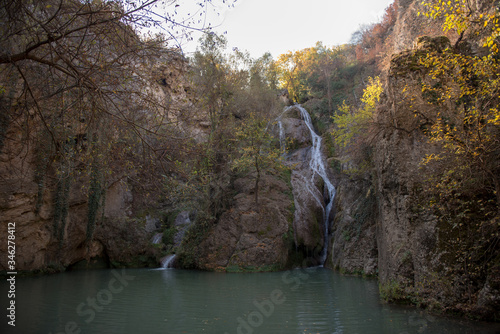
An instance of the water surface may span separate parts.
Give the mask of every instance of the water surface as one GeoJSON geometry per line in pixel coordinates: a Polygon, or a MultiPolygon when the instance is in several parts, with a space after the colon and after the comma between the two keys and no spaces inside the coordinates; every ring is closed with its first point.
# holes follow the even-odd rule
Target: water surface
{"type": "MultiPolygon", "coordinates": [[[[413,308],[405,308],[386,305],[379,301],[377,281],[343,276],[324,268],[309,268],[275,273],[233,274],[178,270],[174,269],[157,270],[145,269],[78,271],[33,278],[16,278],[16,328],[8,327],[5,319],[0,325],[0,333],[121,333],[211,333],[215,334],[236,333],[246,334],[253,333],[273,334],[282,333],[497,333],[500,329],[496,324],[471,322],[432,316],[413,308]]],[[[6,295],[7,285],[4,279],[0,284],[1,293],[6,295]]],[[[6,298],[2,298],[2,310],[7,309],[6,298]]]]}

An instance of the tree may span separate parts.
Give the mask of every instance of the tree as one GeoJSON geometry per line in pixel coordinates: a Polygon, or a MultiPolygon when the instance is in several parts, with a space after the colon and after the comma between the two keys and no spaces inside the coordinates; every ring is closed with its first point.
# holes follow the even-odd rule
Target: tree
{"type": "Polygon", "coordinates": [[[398,9],[398,1],[395,1],[386,8],[381,22],[374,24],[361,26],[351,37],[351,43],[356,44],[356,56],[359,61],[370,66],[380,62],[378,58],[380,53],[385,51],[389,48],[386,41],[390,36],[396,21],[398,9]]]}
{"type": "Polygon", "coordinates": [[[309,49],[305,49],[294,52],[289,51],[285,54],[280,55],[278,58],[277,63],[280,75],[280,85],[288,90],[294,101],[301,103],[308,99],[310,94],[310,90],[305,80],[307,73],[304,69],[306,65],[307,56],[309,49]]]}
{"type": "Polygon", "coordinates": [[[337,113],[332,117],[335,125],[335,130],[331,133],[335,139],[335,143],[341,147],[345,148],[351,145],[361,136],[367,136],[370,124],[374,123],[374,115],[376,106],[380,99],[383,89],[379,77],[374,78],[368,77],[368,86],[365,88],[363,96],[361,99],[362,103],[362,107],[356,110],[344,103],[337,113]]]}
{"type": "MultiPolygon", "coordinates": [[[[171,138],[167,102],[160,99],[159,88],[153,79],[152,70],[160,64],[180,59],[179,50],[167,46],[177,37],[171,27],[187,28],[190,23],[177,21],[173,13],[176,2],[153,0],[128,1],[76,0],[55,0],[43,1],[15,0],[2,2],[0,6],[0,106],[0,150],[8,141],[13,146],[15,141],[6,134],[16,128],[23,134],[20,145],[27,151],[37,150],[35,180],[39,187],[37,203],[41,203],[42,188],[49,185],[47,178],[55,178],[54,233],[62,239],[67,210],[70,179],[86,175],[89,209],[89,239],[91,239],[97,213],[90,211],[102,206],[102,193],[107,187],[107,180],[114,177],[110,162],[121,161],[132,175],[143,167],[164,161],[156,146],[160,138],[171,138]],[[138,29],[161,25],[166,29],[167,35],[146,36],[138,29]],[[166,15],[156,11],[155,6],[165,4],[166,15]]],[[[200,1],[205,8],[208,1],[200,1]]]]}
{"type": "Polygon", "coordinates": [[[427,8],[426,12],[418,13],[434,19],[442,18],[444,21],[442,28],[443,32],[452,31],[456,32],[459,36],[455,44],[457,46],[467,34],[481,36],[483,47],[489,48],[491,52],[495,54],[499,52],[498,41],[498,37],[500,37],[500,17],[497,6],[493,0],[478,1],[460,0],[449,1],[441,0],[434,0],[432,1],[423,1],[422,5],[427,8]]]}
{"type": "Polygon", "coordinates": [[[357,161],[357,165],[367,168],[369,163],[364,155],[365,148],[371,145],[370,141],[373,137],[373,132],[376,128],[375,117],[376,106],[380,100],[380,97],[383,91],[382,85],[379,77],[373,78],[369,77],[367,86],[361,99],[362,104],[360,108],[356,108],[348,105],[344,102],[336,114],[332,116],[334,128],[331,134],[337,147],[342,151],[348,152],[351,160],[357,161]]]}
{"type": "Polygon", "coordinates": [[[232,163],[233,168],[240,171],[250,171],[255,172],[255,188],[254,192],[256,205],[259,205],[259,186],[262,176],[266,171],[275,170],[280,171],[285,169],[282,158],[282,152],[280,148],[273,146],[273,137],[269,132],[269,121],[265,118],[256,116],[253,112],[236,130],[236,138],[240,144],[238,149],[239,155],[232,163]]]}
{"type": "Polygon", "coordinates": [[[278,88],[278,71],[276,61],[274,61],[270,53],[265,53],[264,55],[256,60],[252,66],[251,71],[251,79],[250,84],[257,82],[261,86],[265,86],[271,90],[276,91],[278,88]]]}
{"type": "Polygon", "coordinates": [[[56,180],[54,207],[54,234],[62,243],[65,228],[70,184],[80,173],[89,175],[88,197],[89,203],[88,240],[91,240],[97,214],[97,204],[106,184],[103,178],[109,168],[107,156],[110,151],[115,148],[116,134],[123,134],[127,129],[144,138],[147,131],[144,114],[136,113],[145,107],[145,101],[151,97],[143,88],[147,86],[145,65],[164,54],[162,41],[143,42],[134,31],[127,20],[131,20],[149,4],[145,2],[138,8],[127,11],[116,3],[101,2],[59,1],[37,2],[16,1],[4,2],[0,10],[3,22],[0,43],[2,50],[0,57],[0,80],[7,93],[1,96],[6,117],[5,129],[16,127],[24,129],[23,145],[27,148],[36,145],[43,154],[36,163],[36,176],[39,189],[37,202],[42,203],[43,188],[51,183],[46,182],[53,168],[56,180]]]}
{"type": "Polygon", "coordinates": [[[225,108],[230,94],[227,83],[228,66],[224,54],[227,44],[227,40],[222,36],[212,33],[207,33],[200,41],[200,47],[194,55],[193,64],[193,80],[198,90],[198,94],[201,98],[201,104],[207,109],[209,118],[211,135],[214,134],[220,122],[224,116],[225,108]]]}
{"type": "MultiPolygon", "coordinates": [[[[494,10],[488,11],[487,4],[472,3],[464,0],[450,2],[440,1],[425,4],[430,10],[424,14],[434,18],[444,16],[443,31],[454,30],[459,36],[453,49],[447,49],[442,52],[431,50],[423,57],[419,59],[420,63],[428,72],[428,79],[422,84],[421,95],[428,104],[440,107],[434,114],[426,116],[432,120],[428,133],[430,140],[442,147],[441,153],[428,156],[424,163],[437,162],[447,170],[447,175],[453,174],[465,186],[472,177],[479,184],[489,188],[488,184],[493,185],[492,193],[496,196],[497,209],[500,213],[500,140],[500,111],[498,107],[500,90],[500,67],[498,55],[499,50],[498,45],[500,14],[494,10]],[[482,56],[468,51],[466,46],[461,46],[467,33],[472,38],[479,36],[483,46],[490,51],[482,56]],[[450,163],[444,164],[443,158],[450,163]]],[[[443,192],[446,181],[446,176],[443,180],[443,192]]]]}

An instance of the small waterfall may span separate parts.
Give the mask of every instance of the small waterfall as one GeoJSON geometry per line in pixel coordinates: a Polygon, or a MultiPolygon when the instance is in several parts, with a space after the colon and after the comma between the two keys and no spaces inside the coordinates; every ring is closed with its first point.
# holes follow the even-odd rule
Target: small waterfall
{"type": "Polygon", "coordinates": [[[161,242],[163,234],[161,233],[157,233],[152,237],[151,242],[151,243],[155,244],[159,244],[161,242]]]}
{"type": "Polygon", "coordinates": [[[175,254],[170,254],[172,255],[168,255],[161,259],[161,267],[166,269],[169,268],[173,268],[173,264],[176,256],[175,254]]]}
{"type": "Polygon", "coordinates": [[[280,149],[282,154],[284,154],[286,152],[285,139],[285,133],[283,125],[281,119],[278,120],[279,130],[279,135],[280,149]]]}
{"type": "MultiPolygon", "coordinates": [[[[326,260],[329,242],[329,219],[333,204],[335,193],[335,188],[329,179],[327,174],[323,157],[321,153],[321,145],[322,139],[314,130],[311,118],[308,112],[300,105],[295,105],[285,108],[286,111],[295,108],[299,110],[302,118],[305,122],[310,132],[312,141],[311,158],[309,165],[313,172],[311,183],[314,184],[314,177],[317,173],[323,180],[327,191],[327,197],[325,200],[326,206],[324,212],[324,246],[320,255],[320,260],[323,265],[326,260]]],[[[281,136],[281,127],[280,129],[280,138],[281,136]]]]}

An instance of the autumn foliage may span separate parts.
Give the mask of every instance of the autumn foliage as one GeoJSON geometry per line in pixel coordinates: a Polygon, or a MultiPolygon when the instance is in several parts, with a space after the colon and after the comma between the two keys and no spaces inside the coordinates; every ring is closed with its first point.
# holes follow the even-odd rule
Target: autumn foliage
{"type": "Polygon", "coordinates": [[[381,22],[374,24],[370,26],[364,27],[357,31],[353,37],[357,43],[355,50],[357,60],[369,64],[374,64],[381,61],[381,60],[385,55],[386,50],[388,49],[388,45],[387,41],[391,34],[397,17],[398,6],[398,1],[395,1],[385,9],[385,13],[381,21],[381,22]]]}

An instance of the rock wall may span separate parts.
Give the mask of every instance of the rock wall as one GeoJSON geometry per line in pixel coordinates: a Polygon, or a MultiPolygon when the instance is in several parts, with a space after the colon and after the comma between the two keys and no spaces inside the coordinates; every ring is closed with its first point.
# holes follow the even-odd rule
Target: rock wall
{"type": "Polygon", "coordinates": [[[329,248],[329,255],[326,265],[346,274],[356,274],[366,276],[376,276],[378,271],[378,256],[377,233],[376,219],[377,215],[375,192],[369,180],[356,180],[348,177],[338,172],[334,177],[337,193],[335,199],[334,217],[331,228],[331,238],[329,248]]]}
{"type": "Polygon", "coordinates": [[[435,252],[437,241],[437,220],[431,215],[420,212],[415,209],[418,202],[418,176],[420,163],[429,150],[423,138],[417,134],[409,135],[403,132],[396,131],[381,137],[376,146],[375,163],[377,176],[378,212],[378,222],[377,241],[379,253],[379,277],[381,285],[392,284],[397,281],[402,286],[417,286],[437,273],[433,272],[433,261],[439,256],[435,252]]]}
{"type": "MultiPolygon", "coordinates": [[[[313,261],[319,261],[320,253],[324,247],[325,221],[325,197],[327,197],[323,179],[315,172],[311,169],[312,140],[310,131],[297,108],[289,108],[285,114],[281,115],[281,121],[283,129],[283,135],[287,138],[289,151],[286,156],[286,164],[292,168],[291,182],[295,209],[293,223],[295,244],[307,257],[313,261]]],[[[324,144],[322,147],[324,151],[324,144]]]]}
{"type": "MultiPolygon", "coordinates": [[[[61,270],[78,262],[96,257],[122,264],[134,262],[140,256],[146,256],[135,265],[146,265],[155,255],[153,250],[148,250],[148,234],[141,219],[135,219],[131,208],[134,200],[134,193],[131,186],[124,179],[118,180],[110,185],[106,192],[107,201],[102,222],[96,226],[95,236],[91,244],[86,243],[88,200],[87,193],[83,190],[87,179],[83,177],[74,179],[69,190],[67,219],[61,238],[54,228],[54,211],[55,171],[49,171],[46,183],[43,188],[43,201],[38,204],[39,190],[35,175],[35,153],[30,146],[21,146],[12,140],[7,140],[0,155],[0,222],[0,234],[7,235],[7,223],[15,223],[16,261],[16,269],[20,271],[30,271],[61,270]]],[[[7,270],[7,245],[3,242],[0,251],[0,270],[7,270]]],[[[15,137],[19,130],[12,126],[7,132],[7,138],[15,137]]]]}
{"type": "MultiPolygon", "coordinates": [[[[222,215],[200,246],[200,257],[197,262],[199,267],[203,269],[225,271],[262,271],[282,269],[301,264],[306,259],[311,264],[317,264],[324,245],[324,187],[322,179],[313,173],[309,165],[311,158],[311,135],[298,110],[292,108],[280,116],[282,134],[282,145],[287,140],[292,147],[286,155],[286,163],[291,169],[290,179],[286,181],[285,176],[267,175],[261,181],[262,185],[259,195],[259,206],[254,201],[254,180],[251,176],[237,179],[234,183],[235,194],[231,208],[222,215]]],[[[277,127],[276,136],[280,135],[277,127]]]]}
{"type": "Polygon", "coordinates": [[[233,198],[233,204],[230,209],[223,213],[199,248],[199,254],[198,265],[201,269],[223,271],[268,271],[286,268],[289,260],[289,255],[292,237],[288,231],[292,231],[292,224],[293,205],[290,188],[286,181],[277,177],[267,175],[262,178],[259,195],[259,203],[255,204],[254,189],[254,180],[250,177],[237,179],[234,186],[236,194],[233,198]]]}
{"type": "MultiPolygon", "coordinates": [[[[441,22],[415,15],[423,9],[420,1],[400,0],[398,18],[391,40],[396,54],[388,56],[383,95],[376,113],[376,121],[381,127],[380,135],[374,140],[371,149],[371,169],[355,177],[343,172],[353,166],[341,164],[340,173],[335,177],[337,190],[336,201],[336,214],[332,228],[332,237],[327,265],[347,273],[378,275],[382,296],[389,300],[411,303],[437,311],[447,311],[485,319],[498,319],[500,278],[497,260],[492,260],[483,277],[474,281],[468,273],[457,270],[461,266],[453,260],[450,238],[452,234],[425,205],[422,200],[421,185],[423,179],[421,161],[428,153],[434,153],[436,148],[429,143],[409,113],[410,106],[403,102],[406,88],[419,87],[422,79],[417,64],[411,60],[425,48],[434,48],[439,51],[450,45],[446,38],[416,38],[423,35],[441,36],[441,22]]],[[[425,114],[425,102],[417,106],[417,101],[413,101],[413,106],[425,114]]],[[[449,34],[452,46],[457,37],[449,34]]],[[[488,4],[477,2],[478,6],[488,4]]]]}
{"type": "MultiPolygon", "coordinates": [[[[90,244],[86,241],[87,230],[89,177],[82,166],[74,166],[67,201],[67,220],[60,233],[54,225],[58,174],[52,164],[45,170],[43,184],[38,175],[40,151],[45,149],[41,142],[37,142],[39,127],[33,115],[17,115],[14,106],[9,107],[11,93],[0,96],[3,114],[12,116],[0,119],[0,235],[7,235],[7,224],[16,222],[16,269],[20,271],[54,271],[62,270],[82,261],[86,262],[94,258],[100,258],[110,266],[156,266],[159,261],[158,249],[151,246],[149,241],[152,230],[146,226],[147,211],[152,211],[155,219],[160,218],[161,212],[158,201],[148,194],[156,192],[149,179],[153,173],[129,172],[127,157],[107,157],[111,171],[107,178],[104,211],[99,210],[93,240],[90,244]]],[[[166,117],[179,125],[178,133],[188,130],[187,135],[203,139],[203,115],[196,120],[182,121],[183,110],[190,109],[194,113],[193,98],[184,75],[187,70],[186,60],[174,54],[152,66],[149,87],[154,93],[156,99],[165,106],[166,117]]],[[[0,243],[0,271],[7,269],[7,243],[0,243]]],[[[9,91],[16,91],[14,83],[9,91]]],[[[43,159],[50,159],[48,152],[43,159]]]]}
{"type": "MultiPolygon", "coordinates": [[[[379,253],[379,277],[382,294],[393,300],[403,300],[435,310],[450,312],[491,320],[498,318],[498,311],[500,291],[500,278],[497,261],[493,257],[486,261],[474,258],[483,269],[469,273],[467,268],[473,268],[472,263],[466,264],[472,258],[459,251],[465,241],[459,240],[459,227],[436,216],[436,212],[428,208],[429,199],[422,194],[422,186],[428,182],[422,168],[422,161],[429,154],[436,153],[438,148],[432,144],[424,134],[423,125],[415,121],[408,104],[412,103],[420,114],[431,115],[438,113],[434,106],[418,101],[409,102],[404,97],[405,89],[420,89],[420,85],[425,75],[425,70],[415,68],[415,59],[422,56],[423,49],[431,49],[436,52],[441,52],[449,43],[448,38],[439,37],[435,38],[420,38],[415,49],[402,52],[393,57],[384,95],[377,111],[377,122],[387,125],[374,146],[374,165],[376,170],[378,206],[378,222],[377,241],[379,253]]],[[[462,209],[450,204],[447,208],[454,217],[463,214],[462,209]]],[[[482,233],[482,229],[470,233],[482,233]]],[[[478,215],[475,219],[485,219],[478,215]]],[[[473,240],[475,236],[464,238],[473,240]]],[[[484,229],[489,223],[485,221],[484,229]]]]}

